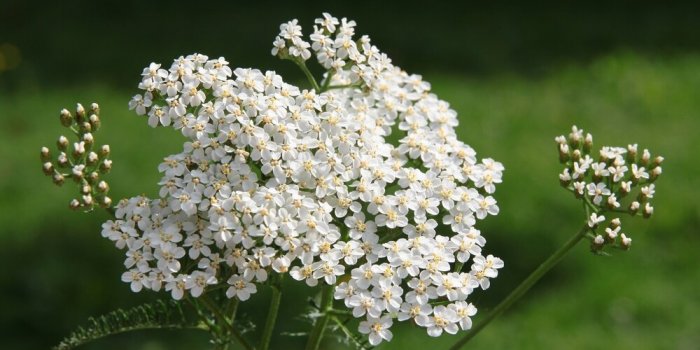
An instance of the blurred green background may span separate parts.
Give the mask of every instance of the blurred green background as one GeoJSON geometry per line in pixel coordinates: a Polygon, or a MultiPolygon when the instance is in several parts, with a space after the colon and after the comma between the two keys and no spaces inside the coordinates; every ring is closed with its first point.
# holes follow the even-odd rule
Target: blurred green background
{"type": "MultiPolygon", "coordinates": [[[[506,267],[488,291],[473,299],[482,312],[488,310],[577,229],[581,218],[580,205],[557,185],[559,168],[553,139],[575,124],[594,134],[597,145],[624,145],[635,142],[666,158],[662,179],[658,182],[655,217],[649,221],[625,222],[624,230],[634,239],[633,250],[608,257],[592,256],[583,243],[519,302],[475,339],[467,348],[548,349],[562,348],[671,349],[700,349],[700,329],[699,199],[700,64],[700,9],[691,4],[589,3],[582,5],[514,6],[462,5],[418,2],[341,4],[313,2],[307,4],[208,2],[86,1],[39,3],[5,0],[0,6],[0,349],[43,349],[54,345],[90,316],[154,299],[153,293],[134,294],[120,281],[122,254],[98,234],[106,213],[81,214],[66,209],[74,190],[57,188],[41,174],[38,151],[41,145],[51,145],[62,130],[57,119],[60,108],[99,101],[104,126],[97,139],[113,147],[114,170],[109,177],[114,198],[156,193],[157,165],[162,157],[181,150],[181,137],[167,130],[153,130],[127,109],[127,100],[135,93],[141,69],[153,61],[169,64],[174,57],[194,52],[226,57],[232,65],[277,70],[289,81],[303,83],[302,76],[292,65],[269,56],[271,44],[281,22],[297,17],[308,33],[314,18],[323,11],[357,20],[359,34],[369,34],[375,44],[408,72],[422,74],[441,98],[450,102],[460,115],[459,136],[483,157],[493,157],[506,165],[505,179],[496,193],[502,213],[482,223],[488,251],[505,259],[506,267]]],[[[84,349],[207,349],[207,336],[198,333],[142,332],[113,337],[90,345],[84,349]]],[[[423,330],[404,323],[394,327],[395,339],[381,349],[444,348],[456,337],[429,338],[423,330]]],[[[313,291],[288,283],[277,331],[303,331],[305,324],[296,317],[313,291]]],[[[266,312],[267,291],[262,291],[242,308],[254,323],[266,312]]],[[[304,339],[282,336],[273,339],[273,348],[293,348],[304,339]]],[[[329,339],[324,348],[343,348],[329,339]]]]}

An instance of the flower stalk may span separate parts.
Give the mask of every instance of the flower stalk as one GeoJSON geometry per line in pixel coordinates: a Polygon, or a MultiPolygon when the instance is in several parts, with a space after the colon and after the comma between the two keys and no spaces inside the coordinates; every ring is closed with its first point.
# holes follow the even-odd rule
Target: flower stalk
{"type": "Polygon", "coordinates": [[[547,259],[524,280],[503,300],[482,319],[463,337],[452,346],[449,350],[457,350],[461,348],[465,345],[493,320],[500,315],[517,301],[538,281],[550,270],[560,262],[565,255],[585,237],[590,228],[586,223],[581,228],[581,229],[547,259]]]}
{"type": "Polygon", "coordinates": [[[271,299],[265,326],[262,337],[260,341],[259,350],[268,350],[270,342],[273,332],[276,321],[281,300],[281,284],[274,284],[271,286],[272,292],[271,299]]]}
{"type": "Polygon", "coordinates": [[[307,342],[305,350],[318,350],[326,328],[331,316],[333,297],[333,286],[324,286],[321,292],[321,298],[320,311],[322,315],[317,320],[307,342]]]}

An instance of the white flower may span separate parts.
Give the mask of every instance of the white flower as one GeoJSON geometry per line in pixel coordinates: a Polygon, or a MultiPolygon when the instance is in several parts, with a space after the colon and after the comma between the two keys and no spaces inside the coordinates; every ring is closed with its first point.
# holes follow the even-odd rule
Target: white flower
{"type": "Polygon", "coordinates": [[[422,326],[428,328],[428,334],[433,337],[437,337],[441,335],[443,331],[445,331],[451,334],[455,334],[458,330],[457,322],[461,319],[453,309],[441,305],[434,308],[433,312],[433,316],[419,316],[417,322],[422,326]]]}
{"type": "Polygon", "coordinates": [[[134,110],[138,115],[142,115],[146,114],[146,109],[152,105],[152,101],[148,95],[142,95],[136,94],[129,103],[129,109],[134,110]]]}
{"type": "Polygon", "coordinates": [[[196,271],[191,274],[187,280],[186,285],[186,289],[190,290],[190,294],[195,298],[200,296],[208,285],[213,285],[217,283],[215,276],[210,275],[204,272],[196,271]]]}
{"type": "Polygon", "coordinates": [[[477,313],[477,309],[473,304],[462,301],[455,302],[457,303],[447,305],[449,309],[453,309],[457,315],[459,319],[458,324],[462,330],[467,330],[471,328],[472,324],[471,317],[477,313]]]}
{"type": "Polygon", "coordinates": [[[600,215],[600,216],[593,212],[588,220],[588,225],[590,228],[594,228],[598,226],[597,225],[605,221],[605,216],[600,215]]]}
{"type": "Polygon", "coordinates": [[[621,243],[622,247],[627,249],[631,246],[632,240],[632,239],[628,237],[623,233],[622,233],[620,237],[621,237],[621,243]]]}
{"type": "Polygon", "coordinates": [[[294,279],[299,281],[304,280],[308,286],[312,287],[318,284],[318,278],[313,277],[314,271],[311,265],[306,265],[302,267],[295,266],[291,269],[290,274],[294,279]]]}
{"type": "Polygon", "coordinates": [[[386,316],[379,318],[370,316],[364,321],[360,322],[359,331],[363,334],[369,334],[369,341],[371,345],[376,346],[384,340],[389,341],[392,339],[393,335],[389,329],[392,325],[392,321],[390,317],[386,316]]]}
{"type": "Polygon", "coordinates": [[[130,283],[131,290],[134,292],[139,292],[145,285],[146,287],[148,281],[142,271],[136,270],[130,270],[123,273],[121,278],[123,282],[130,283]]]}
{"type": "Polygon", "coordinates": [[[590,182],[586,187],[589,196],[592,197],[592,200],[595,205],[600,205],[603,199],[603,196],[609,196],[611,193],[603,182],[595,184],[590,182]]]}
{"type": "Polygon", "coordinates": [[[179,275],[176,277],[170,277],[167,282],[165,288],[166,291],[170,291],[173,299],[178,300],[182,299],[184,295],[186,288],[186,280],[187,276],[183,275],[179,275]]]}
{"type": "Polygon", "coordinates": [[[649,179],[649,175],[644,167],[640,167],[636,164],[632,164],[631,166],[631,170],[633,178],[633,179],[637,180],[644,179],[649,179]]]}
{"type": "Polygon", "coordinates": [[[249,299],[251,294],[256,293],[257,291],[256,285],[247,281],[240,276],[234,275],[228,280],[229,287],[226,292],[226,296],[229,298],[235,297],[242,301],[249,299]]]}

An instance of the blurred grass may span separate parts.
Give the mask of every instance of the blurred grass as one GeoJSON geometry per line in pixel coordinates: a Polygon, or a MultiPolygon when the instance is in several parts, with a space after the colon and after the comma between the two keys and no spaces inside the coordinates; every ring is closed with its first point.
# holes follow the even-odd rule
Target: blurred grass
{"type": "MultiPolygon", "coordinates": [[[[635,142],[666,158],[663,175],[657,186],[655,218],[648,222],[623,223],[623,228],[634,240],[632,251],[607,257],[595,257],[581,244],[516,306],[475,338],[470,348],[547,348],[694,349],[700,344],[700,302],[697,297],[700,278],[698,261],[700,210],[696,202],[700,193],[697,134],[700,124],[700,55],[653,56],[621,51],[586,63],[557,67],[537,78],[510,74],[473,78],[430,71],[423,75],[440,97],[449,102],[460,114],[459,137],[477,150],[479,157],[492,157],[506,165],[505,180],[496,193],[502,213],[485,221],[481,227],[489,242],[487,252],[503,257],[507,266],[488,292],[474,298],[483,313],[489,309],[552,251],[573,234],[582,219],[579,204],[557,185],[559,169],[553,139],[575,124],[593,134],[596,145],[624,145],[635,142]]],[[[41,174],[38,153],[40,145],[52,144],[62,130],[57,120],[59,109],[78,103],[100,102],[104,127],[97,135],[98,142],[112,145],[114,169],[109,177],[114,197],[156,194],[157,165],[165,155],[181,151],[181,137],[171,130],[153,130],[126,108],[130,93],[94,84],[58,90],[35,87],[0,95],[0,160],[0,260],[5,267],[0,272],[1,307],[0,336],[11,349],[44,348],[54,344],[88,316],[153,298],[146,294],[133,295],[120,280],[122,255],[99,235],[99,224],[107,217],[102,213],[87,215],[66,210],[74,188],[57,189],[41,174]]],[[[208,346],[202,336],[142,333],[102,341],[87,348],[102,349],[182,349],[208,346]]],[[[441,348],[454,342],[454,337],[429,338],[422,330],[403,323],[395,327],[395,339],[381,349],[412,349],[422,345],[441,348]]],[[[279,332],[300,326],[292,319],[308,292],[302,289],[283,296],[283,316],[278,328],[279,332]]],[[[265,310],[266,301],[264,292],[245,308],[253,317],[265,310]]],[[[290,338],[276,337],[272,345],[289,345],[290,338]]]]}

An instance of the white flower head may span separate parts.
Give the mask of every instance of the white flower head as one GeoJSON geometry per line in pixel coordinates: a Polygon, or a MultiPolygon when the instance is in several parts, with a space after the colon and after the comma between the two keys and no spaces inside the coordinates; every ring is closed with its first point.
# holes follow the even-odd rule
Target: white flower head
{"type": "MultiPolygon", "coordinates": [[[[430,84],[398,68],[365,37],[355,37],[356,22],[324,13],[307,40],[297,19],[282,24],[271,53],[304,66],[313,56],[326,71],[320,89],[310,90],[288,84],[278,74],[251,68],[231,68],[223,57],[212,59],[200,53],[178,57],[169,67],[154,63],[144,70],[139,88],[144,91],[134,96],[128,106],[147,119],[151,127],[172,127],[184,135],[183,151],[166,157],[160,166],[159,198],[132,197],[117,204],[116,219],[103,224],[103,235],[126,252],[124,281],[135,291],[165,289],[176,299],[200,296],[224,283],[227,298],[250,299],[258,290],[257,286],[277,274],[285,274],[312,287],[319,284],[336,285],[334,296],[360,318],[360,332],[367,334],[372,345],[391,340],[392,318],[414,319],[432,335],[469,328],[476,309],[467,301],[474,288],[487,289],[504,263],[492,255],[481,255],[487,241],[476,226],[479,221],[499,212],[494,190],[502,181],[503,165],[490,158],[479,160],[474,149],[457,139],[458,114],[430,91],[430,84]],[[385,139],[398,128],[404,135],[395,147],[385,139]],[[455,271],[458,263],[471,265],[469,272],[455,271]],[[433,310],[431,302],[447,302],[433,310]]],[[[590,158],[577,165],[582,173],[591,167],[590,158]]],[[[74,177],[85,176],[83,168],[74,168],[74,177]]]]}

